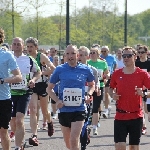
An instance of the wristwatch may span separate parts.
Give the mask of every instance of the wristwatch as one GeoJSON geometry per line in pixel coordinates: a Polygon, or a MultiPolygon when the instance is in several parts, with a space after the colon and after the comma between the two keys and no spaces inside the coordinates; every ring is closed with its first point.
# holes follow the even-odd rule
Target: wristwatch
{"type": "Polygon", "coordinates": [[[2,78],[0,78],[1,85],[2,84],[4,83],[4,79],[2,78]]]}
{"type": "Polygon", "coordinates": [[[141,98],[147,99],[147,92],[143,92],[143,97],[141,98]]]}

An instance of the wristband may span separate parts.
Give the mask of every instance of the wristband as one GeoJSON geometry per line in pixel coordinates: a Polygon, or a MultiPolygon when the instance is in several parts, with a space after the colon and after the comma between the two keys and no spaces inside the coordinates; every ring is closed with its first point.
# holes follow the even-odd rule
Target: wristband
{"type": "Polygon", "coordinates": [[[141,98],[147,99],[147,92],[143,92],[143,97],[141,98]]]}

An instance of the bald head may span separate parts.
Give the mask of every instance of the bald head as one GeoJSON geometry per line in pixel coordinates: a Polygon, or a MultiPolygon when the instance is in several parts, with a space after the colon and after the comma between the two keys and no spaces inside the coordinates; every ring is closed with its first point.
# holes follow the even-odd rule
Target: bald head
{"type": "Polygon", "coordinates": [[[15,37],[12,41],[12,50],[15,52],[22,52],[24,47],[24,43],[23,39],[19,37],[15,37]]]}
{"type": "Polygon", "coordinates": [[[65,56],[66,60],[71,67],[75,67],[77,64],[78,59],[77,61],[78,55],[78,48],[74,45],[68,45],[65,51],[65,56]]]}
{"type": "Polygon", "coordinates": [[[76,45],[68,45],[65,51],[65,53],[71,50],[76,51],[74,52],[78,53],[78,49],[76,45]]]}
{"type": "Polygon", "coordinates": [[[23,39],[19,37],[15,37],[14,39],[13,37],[12,43],[15,41],[19,41],[23,44],[21,45],[24,45],[24,40],[23,39]]]}

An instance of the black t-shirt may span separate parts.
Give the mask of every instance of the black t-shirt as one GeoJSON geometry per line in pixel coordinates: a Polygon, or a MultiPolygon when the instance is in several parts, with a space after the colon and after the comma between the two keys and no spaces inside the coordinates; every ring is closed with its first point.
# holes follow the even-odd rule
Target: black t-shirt
{"type": "Polygon", "coordinates": [[[144,61],[146,62],[142,62],[139,60],[135,62],[135,66],[140,68],[141,69],[147,69],[147,72],[150,72],[150,60],[144,61]]]}

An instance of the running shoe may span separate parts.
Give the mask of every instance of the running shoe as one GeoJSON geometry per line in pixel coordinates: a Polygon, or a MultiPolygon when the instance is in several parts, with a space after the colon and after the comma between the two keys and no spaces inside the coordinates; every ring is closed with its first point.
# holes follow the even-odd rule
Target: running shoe
{"type": "Polygon", "coordinates": [[[33,135],[30,139],[29,137],[29,144],[34,146],[38,146],[39,144],[38,139],[37,141],[37,136],[33,135]]]}
{"type": "Polygon", "coordinates": [[[53,114],[53,118],[52,116],[53,119],[57,119],[57,114],[53,114]]]}
{"type": "Polygon", "coordinates": [[[148,132],[147,131],[146,129],[148,128],[144,127],[142,129],[142,135],[144,135],[148,132]]]}
{"type": "Polygon", "coordinates": [[[97,127],[100,127],[100,122],[98,122],[97,127]]]}
{"type": "Polygon", "coordinates": [[[108,118],[110,117],[111,108],[113,107],[109,106],[108,109],[107,108],[103,114],[103,118],[107,119],[108,118]]]}
{"type": "Polygon", "coordinates": [[[15,141],[15,136],[14,132],[11,131],[9,137],[10,137],[10,141],[13,142],[15,141]]]}
{"type": "Polygon", "coordinates": [[[98,135],[98,133],[97,129],[93,129],[93,135],[98,135]]]}
{"type": "Polygon", "coordinates": [[[38,124],[37,125],[37,130],[40,130],[40,128],[38,124]]]}
{"type": "Polygon", "coordinates": [[[42,130],[47,130],[47,125],[48,124],[44,123],[43,124],[42,130]]]}
{"type": "Polygon", "coordinates": [[[48,136],[50,136],[50,138],[53,134],[54,133],[53,122],[49,123],[48,124],[48,136]]]}

